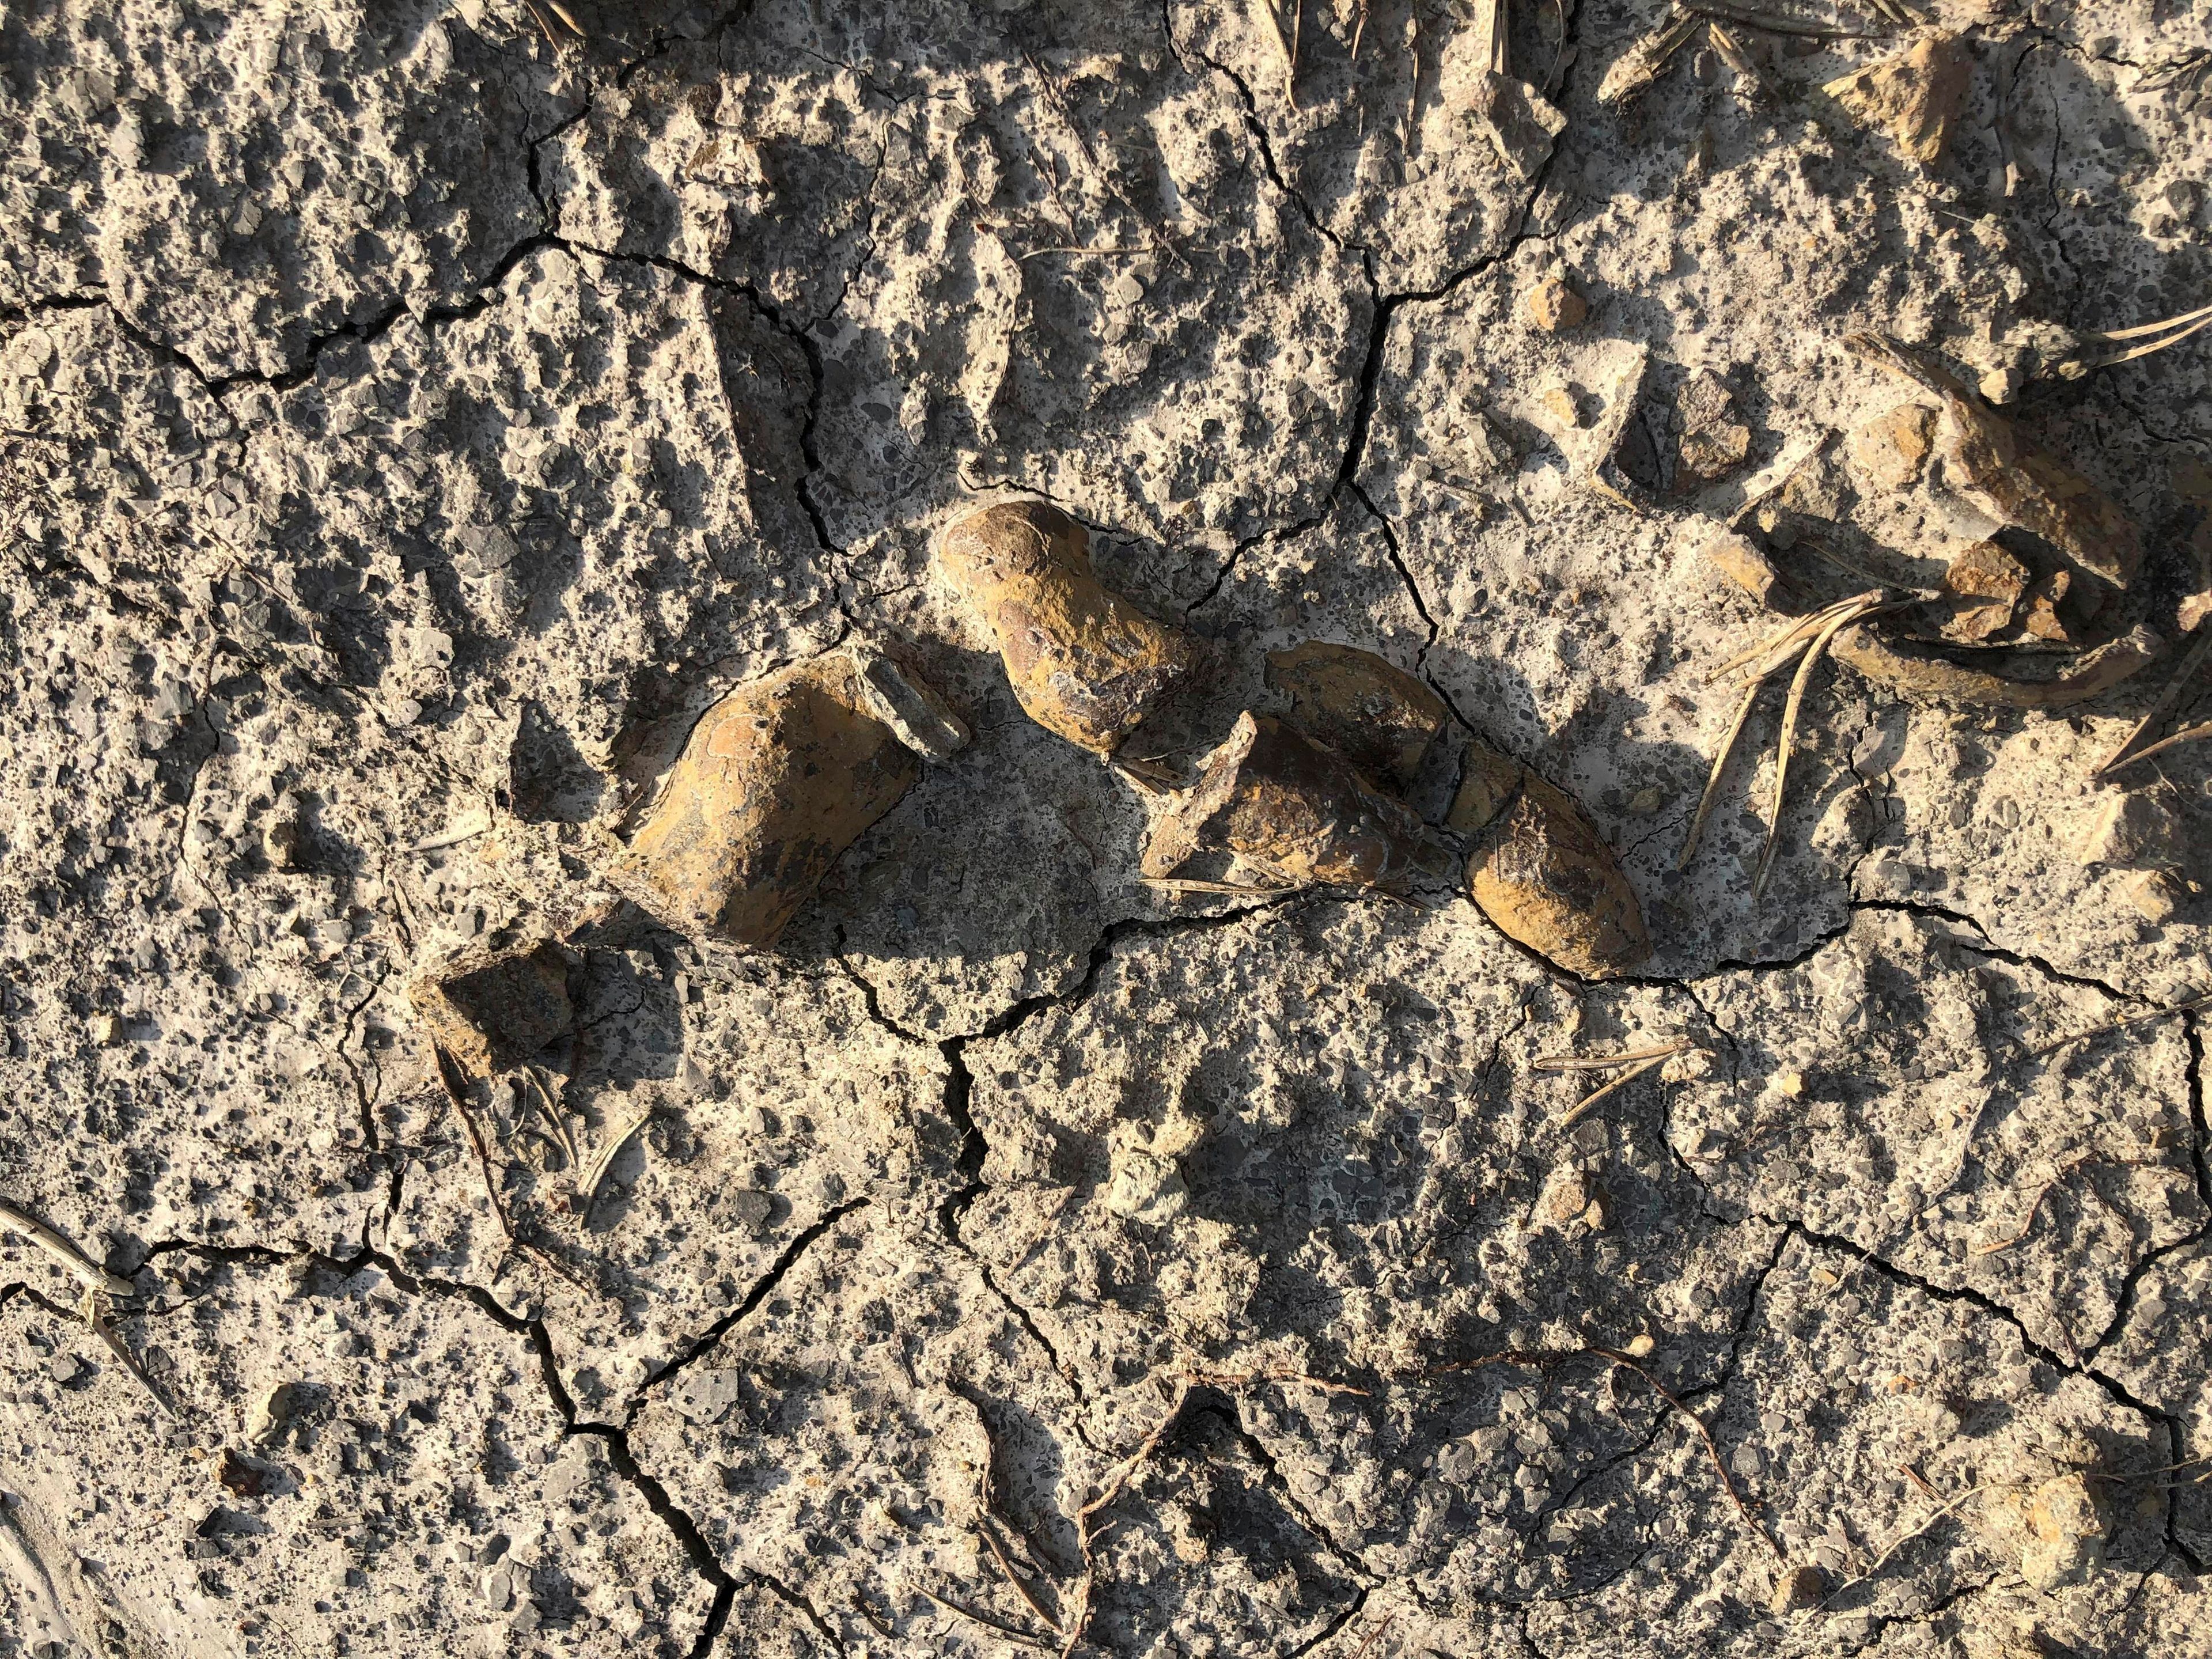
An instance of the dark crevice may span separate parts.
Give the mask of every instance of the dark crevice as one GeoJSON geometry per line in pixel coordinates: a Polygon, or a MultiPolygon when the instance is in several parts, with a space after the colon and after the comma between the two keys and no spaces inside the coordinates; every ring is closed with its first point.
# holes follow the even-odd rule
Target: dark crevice
{"type": "Polygon", "coordinates": [[[624,1408],[624,1423],[633,1421],[645,1398],[714,1347],[726,1333],[756,1310],[773,1292],[810,1249],[843,1219],[868,1206],[870,1200],[863,1197],[836,1206],[793,1238],[736,1305],[684,1346],[677,1356],[641,1383],[624,1408]]]}

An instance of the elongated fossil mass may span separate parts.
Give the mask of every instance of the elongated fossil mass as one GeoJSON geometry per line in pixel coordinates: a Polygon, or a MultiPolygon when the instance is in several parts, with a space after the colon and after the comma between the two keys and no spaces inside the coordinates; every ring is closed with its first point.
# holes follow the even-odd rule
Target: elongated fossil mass
{"type": "Polygon", "coordinates": [[[712,934],[753,949],[771,945],[845,849],[904,795],[921,773],[916,756],[882,718],[852,656],[841,652],[791,666],[732,692],[703,714],[611,876],[639,906],[678,932],[712,934]]]}
{"type": "Polygon", "coordinates": [[[1579,976],[1601,979],[1630,970],[1649,958],[1651,948],[1638,900],[1604,838],[1574,798],[1521,763],[1478,742],[1470,742],[1462,782],[1446,822],[1471,842],[1465,874],[1468,894],[1490,921],[1509,937],[1579,976]]]}
{"type": "Polygon", "coordinates": [[[1071,742],[1100,754],[1109,753],[1198,673],[1206,662],[1204,648],[1195,637],[1158,621],[1100,584],[1091,571],[1085,527],[1046,502],[1018,501],[994,504],[962,518],[944,534],[937,557],[945,578],[992,632],[1018,702],[1033,720],[1071,742]]]}
{"type": "Polygon", "coordinates": [[[1396,888],[1408,883],[1421,866],[1423,825],[1416,814],[1369,787],[1345,759],[1274,719],[1247,712],[1240,716],[1229,738],[1209,756],[1200,777],[1155,827],[1141,860],[1146,876],[1165,878],[1200,852],[1231,852],[1288,884],[1396,888]]]}

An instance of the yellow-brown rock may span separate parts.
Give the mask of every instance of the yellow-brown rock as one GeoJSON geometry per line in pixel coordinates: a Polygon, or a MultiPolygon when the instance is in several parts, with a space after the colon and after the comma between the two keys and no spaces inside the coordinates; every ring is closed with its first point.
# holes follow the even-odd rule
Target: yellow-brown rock
{"type": "Polygon", "coordinates": [[[896,803],[920,776],[920,763],[890,726],[874,714],[851,657],[839,652],[794,665],[736,690],[703,714],[612,875],[617,884],[646,911],[680,933],[713,934],[752,949],[771,945],[847,847],[896,803]]]}
{"type": "Polygon", "coordinates": [[[1489,920],[1509,937],[1583,978],[1603,978],[1627,971],[1650,957],[1650,946],[1638,900],[1604,839],[1574,799],[1526,767],[1478,742],[1470,744],[1462,781],[1447,823],[1471,841],[1465,879],[1470,895],[1489,920]]]}
{"type": "Polygon", "coordinates": [[[2014,612],[2028,586],[2030,574],[2026,567],[2002,547],[1989,542],[1972,543],[1952,556],[1940,587],[1952,605],[1952,613],[1942,629],[1944,637],[1962,643],[1978,644],[2008,630],[2013,625],[2014,612]]]}
{"type": "Polygon", "coordinates": [[[1826,91],[1856,118],[1887,133],[1903,154],[1925,166],[1937,161],[1947,148],[1971,80],[1973,59],[1959,36],[1944,30],[1930,30],[1904,52],[1826,83],[1826,91]]]}
{"type": "Polygon", "coordinates": [[[1200,776],[1154,827],[1142,857],[1142,872],[1153,878],[1169,877],[1200,852],[1231,853],[1285,885],[1339,884],[1364,888],[1401,889],[1422,866],[1423,825],[1408,808],[1370,788],[1341,756],[1313,742],[1273,717],[1248,713],[1240,716],[1230,737],[1209,756],[1200,776]]]}
{"type": "Polygon", "coordinates": [[[998,503],[963,517],[944,534],[936,555],[943,574],[993,635],[1018,700],[1033,720],[1080,747],[1107,754],[1195,677],[1206,663],[1204,648],[1194,637],[1156,620],[1099,583],[1091,569],[1085,528],[1048,503],[1018,501],[998,503]]]}
{"type": "Polygon", "coordinates": [[[1267,654],[1267,684],[1291,700],[1290,723],[1306,735],[1341,754],[1370,779],[1403,788],[1411,785],[1448,714],[1443,700],[1419,678],[1369,651],[1326,641],[1308,641],[1267,654]]]}
{"type": "Polygon", "coordinates": [[[1547,332],[1559,333],[1578,327],[1589,316],[1589,302],[1562,277],[1553,274],[1541,278],[1528,289],[1524,298],[1524,307],[1531,324],[1547,332]]]}
{"type": "Polygon", "coordinates": [[[1877,493],[1894,493],[1911,489],[1923,475],[1934,441],[1936,412],[1923,404],[1912,401],[1871,419],[1853,430],[1846,440],[1846,452],[1853,471],[1862,484],[1877,493]]]}
{"type": "Polygon", "coordinates": [[[471,1078],[485,1079],[520,1064],[568,1030],[574,1015],[567,992],[568,959],[551,942],[540,942],[505,951],[471,950],[458,955],[415,981],[409,998],[427,1033],[471,1078]]]}

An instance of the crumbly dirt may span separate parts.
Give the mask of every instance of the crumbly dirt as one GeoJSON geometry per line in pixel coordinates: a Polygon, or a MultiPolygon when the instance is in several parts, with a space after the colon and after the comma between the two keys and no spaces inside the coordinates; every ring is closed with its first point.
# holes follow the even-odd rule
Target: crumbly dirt
{"type": "MultiPolygon", "coordinates": [[[[1894,39],[1735,28],[1766,93],[1701,36],[1625,104],[1596,91],[1658,14],[1634,0],[1508,5],[1508,76],[1488,76],[1474,0],[1304,0],[1291,88],[1264,0],[376,1],[319,5],[0,0],[0,1194],[129,1285],[98,1294],[18,1227],[0,1226],[0,1655],[1111,1655],[1337,1659],[2212,1655],[2212,1188],[2199,1010],[2048,1046],[2212,991],[2212,744],[2094,781],[2186,645],[2176,602],[2212,583],[2212,337],[2069,379],[2062,359],[2211,300],[2212,13],[2188,0],[1913,0],[1972,60],[1948,155],[1923,167],[1820,89],[1905,44],[1890,3],[1776,10],[1894,39]],[[1467,736],[1504,750],[1580,799],[1639,892],[1656,954],[1623,979],[1584,983],[1501,937],[1464,896],[1170,891],[1137,878],[1154,796],[1023,716],[985,630],[932,568],[932,537],[996,489],[1043,495],[1087,525],[1101,580],[1217,647],[1222,676],[1147,752],[1182,767],[1269,693],[1265,653],[1315,638],[1373,649],[1435,688],[1453,722],[1410,799],[1440,823],[1467,736]],[[1807,685],[1771,879],[1755,894],[1784,693],[1758,705],[1695,860],[1675,862],[1737,692],[1708,675],[1779,623],[1696,552],[1765,485],[1844,556],[1915,569],[1973,526],[1849,434],[1911,394],[1843,341],[1865,329],[1936,352],[2126,509],[2146,550],[2134,611],[2165,654],[2113,694],[2058,714],[1917,703],[1830,665],[1807,685]],[[773,949],[748,954],[604,910],[629,810],[720,695],[857,635],[896,647],[975,733],[846,852],[773,949]],[[522,1070],[449,1089],[407,994],[450,952],[562,938],[573,1028],[522,1070]],[[1538,1066],[1680,1042],[1683,1050],[1565,1122],[1613,1072],[1538,1066]]],[[[1855,588],[1789,531],[1770,544],[1790,581],[1855,588]]]]}

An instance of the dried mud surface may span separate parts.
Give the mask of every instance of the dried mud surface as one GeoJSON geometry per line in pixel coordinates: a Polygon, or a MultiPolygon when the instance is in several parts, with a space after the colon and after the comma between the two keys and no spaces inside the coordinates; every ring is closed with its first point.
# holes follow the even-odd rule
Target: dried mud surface
{"type": "MultiPolygon", "coordinates": [[[[1944,354],[2126,507],[2167,591],[2212,565],[2212,409],[2203,340],[2081,380],[2032,376],[2081,332],[2154,321],[2211,299],[2212,15],[2185,0],[1920,0],[1964,39],[1973,76],[1948,155],[1920,167],[1819,91],[1897,42],[1741,30],[1773,88],[1761,102],[1703,45],[1626,106],[1595,91],[1655,15],[1624,0],[1510,8],[1511,78],[1486,80],[1468,4],[1306,0],[1293,103],[1263,5],[1243,0],[764,0],[738,5],[545,3],[0,1],[0,1192],[129,1283],[88,1323],[76,1280],[19,1231],[0,1232],[0,1655],[972,1655],[1033,1651],[1336,1659],[2212,1654],[2212,1213],[2201,1012],[2043,1053],[2057,1039],[2212,991],[2212,748],[2090,781],[2170,668],[2061,716],[1908,702],[1835,666],[1809,686],[1771,883],[1753,896],[1781,701],[1762,703],[1697,860],[1674,864],[1734,695],[1706,675],[1772,625],[1688,550],[1761,469],[1897,405],[1900,386],[1840,343],[1869,328],[1944,354]],[[976,491],[1038,492],[1088,524],[1102,579],[1218,645],[1231,671],[1183,740],[1210,743],[1261,689],[1264,653],[1316,637],[1379,651],[1586,806],[1640,892],[1657,954],[1626,979],[1584,984],[1504,939],[1466,899],[1172,894],[1136,880],[1146,794],[1021,715],[986,635],[930,569],[931,535],[976,491]],[[560,930],[596,902],[634,792],[723,691],[858,635],[901,642],[976,732],[848,850],[773,951],[746,956],[647,927],[576,936],[571,1031],[536,1066],[449,1097],[406,993],[447,951],[560,930]],[[1589,406],[1641,349],[1660,419],[1701,372],[1730,392],[1749,453],[1632,507],[1586,487],[1577,457],[1589,406]],[[1597,1075],[1536,1066],[1684,1040],[1686,1051],[1565,1124],[1597,1075]],[[2084,843],[2123,791],[2164,828],[2132,868],[2084,843]],[[1589,302],[1579,326],[1540,327],[1525,296],[1556,273],[1589,302]]],[[[1838,448],[1810,493],[1885,500],[1838,448]]]]}

